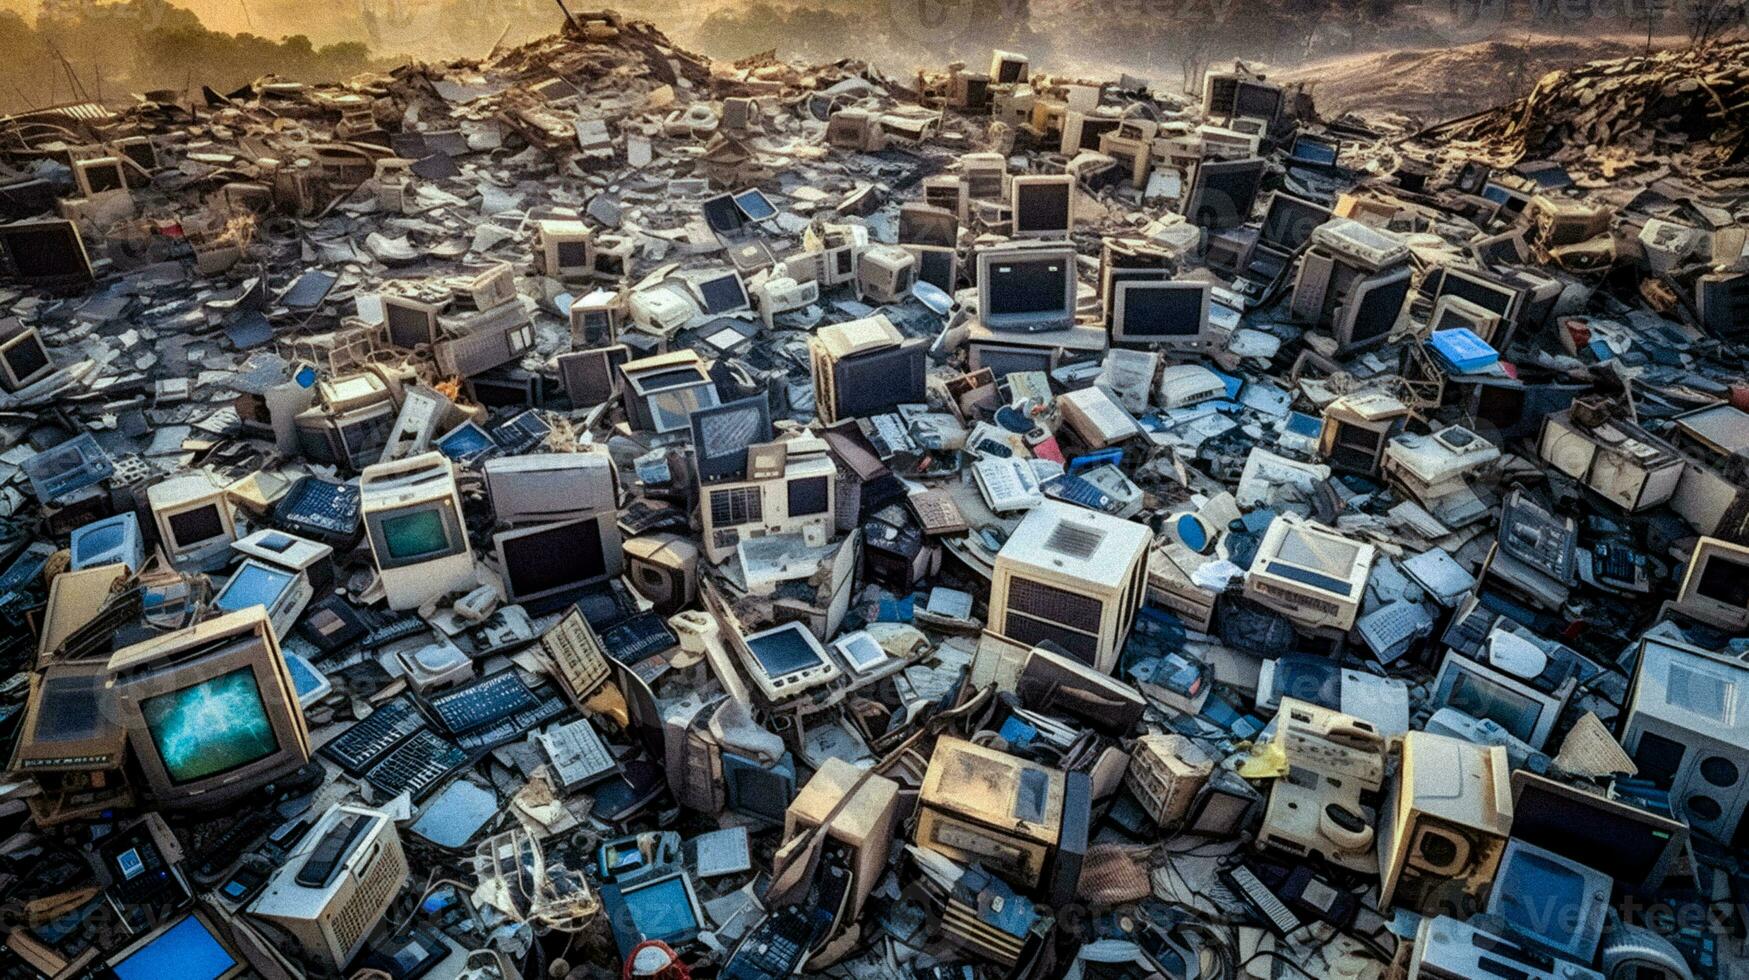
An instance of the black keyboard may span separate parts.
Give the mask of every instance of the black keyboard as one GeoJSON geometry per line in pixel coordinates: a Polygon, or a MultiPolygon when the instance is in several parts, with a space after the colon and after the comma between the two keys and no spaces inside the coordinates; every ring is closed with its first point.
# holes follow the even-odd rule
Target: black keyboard
{"type": "Polygon", "coordinates": [[[551,431],[551,426],[532,409],[520,413],[492,430],[489,434],[498,447],[508,453],[515,454],[525,452],[540,444],[551,431]]]}
{"type": "Polygon", "coordinates": [[[362,646],[367,649],[374,649],[429,629],[429,624],[419,616],[412,614],[398,614],[390,618],[380,620],[370,628],[361,641],[362,646]]]}
{"type": "Polygon", "coordinates": [[[415,802],[421,800],[448,775],[468,762],[469,755],[463,749],[427,728],[423,728],[385,757],[365,775],[365,781],[389,798],[406,791],[415,802]]]}
{"type": "Polygon", "coordinates": [[[424,719],[410,700],[402,696],[376,709],[373,713],[322,746],[318,751],[335,762],[350,775],[357,776],[368,770],[399,744],[426,726],[424,719]]]}
{"type": "Polygon", "coordinates": [[[625,664],[634,664],[648,657],[672,648],[678,644],[678,639],[661,615],[651,612],[636,615],[600,633],[605,648],[613,651],[616,659],[625,664]]]}
{"type": "Polygon", "coordinates": [[[534,728],[563,714],[569,707],[569,700],[553,691],[531,707],[517,712],[483,728],[476,729],[457,737],[458,744],[471,751],[486,750],[519,738],[534,728]]]}
{"type": "Polygon", "coordinates": [[[305,476],[297,481],[273,506],[270,523],[282,530],[337,546],[349,546],[358,540],[361,530],[361,494],[356,484],[334,481],[315,476],[305,476]]]}
{"type": "Polygon", "coordinates": [[[498,723],[539,705],[540,700],[515,671],[511,669],[500,672],[468,686],[430,700],[429,705],[451,734],[463,734],[498,723]]]}
{"type": "Polygon", "coordinates": [[[806,954],[813,935],[812,915],[800,906],[789,906],[767,916],[738,946],[720,973],[721,980],[779,980],[794,974],[806,954]]]}

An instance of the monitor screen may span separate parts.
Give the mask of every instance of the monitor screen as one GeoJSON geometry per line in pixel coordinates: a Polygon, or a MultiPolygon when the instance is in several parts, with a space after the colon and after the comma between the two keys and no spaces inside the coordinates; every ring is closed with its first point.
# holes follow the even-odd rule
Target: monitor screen
{"type": "Polygon", "coordinates": [[[1493,888],[1489,911],[1502,917],[1518,935],[1584,962],[1590,962],[1597,941],[1603,903],[1609,901],[1607,891],[1599,895],[1594,884],[1598,875],[1556,855],[1543,853],[1515,842],[1503,858],[1493,888]]]}
{"type": "Polygon", "coordinates": [[[1699,596],[1735,609],[1749,608],[1749,565],[1719,553],[1715,553],[1706,557],[1697,582],[1696,591],[1699,596]]]}
{"type": "Polygon", "coordinates": [[[1114,328],[1122,336],[1129,339],[1161,337],[1199,336],[1205,325],[1209,290],[1208,285],[1171,282],[1130,282],[1117,286],[1117,306],[1121,313],[1121,321],[1114,320],[1114,328]]]}
{"type": "Polygon", "coordinates": [[[693,915],[692,900],[687,891],[685,879],[679,874],[656,880],[648,884],[623,890],[621,896],[636,928],[646,939],[659,940],[675,939],[697,931],[700,925],[693,915]]]}
{"type": "Polygon", "coordinates": [[[111,968],[119,980],[215,980],[240,966],[199,917],[191,914],[169,926],[154,938],[114,963],[111,968]]]}
{"type": "Polygon", "coordinates": [[[1364,292],[1359,301],[1360,305],[1354,316],[1351,334],[1347,339],[1349,345],[1385,336],[1396,324],[1411,286],[1409,277],[1405,275],[1392,282],[1387,282],[1364,292]]]}
{"type": "Polygon", "coordinates": [[[101,675],[79,673],[50,676],[43,683],[39,698],[40,702],[33,737],[40,742],[54,742],[86,739],[97,735],[107,727],[103,701],[107,678],[101,675]]]}
{"type": "Polygon", "coordinates": [[[952,212],[941,209],[910,207],[900,209],[898,240],[904,243],[946,247],[955,246],[958,228],[957,218],[952,212]]]}
{"type": "Polygon", "coordinates": [[[775,679],[783,677],[818,666],[823,663],[823,650],[809,633],[801,626],[793,623],[747,639],[748,648],[769,677],[775,679]]]}
{"type": "Polygon", "coordinates": [[[731,273],[701,282],[698,288],[705,308],[704,312],[711,314],[723,313],[745,308],[749,304],[742,281],[737,274],[731,273]]]}
{"type": "Polygon", "coordinates": [[[1517,292],[1502,284],[1493,283],[1472,273],[1447,270],[1442,278],[1439,291],[1435,298],[1435,303],[1441,296],[1450,295],[1466,300],[1502,317],[1507,317],[1517,292]]]}
{"type": "Polygon", "coordinates": [[[220,775],[264,759],[280,749],[252,668],[245,666],[197,684],[142,700],[141,709],[151,741],[171,783],[179,785],[220,775]]]}
{"type": "Polygon", "coordinates": [[[385,303],[385,319],[391,342],[401,347],[411,347],[436,342],[435,318],[424,310],[393,302],[385,303]]]}
{"type": "Polygon", "coordinates": [[[1320,206],[1283,193],[1277,193],[1272,198],[1263,223],[1262,238],[1287,250],[1296,251],[1307,243],[1313,230],[1332,219],[1332,212],[1320,206]]]}
{"type": "Polygon", "coordinates": [[[90,279],[91,271],[75,226],[70,221],[45,221],[0,228],[0,251],[8,256],[20,279],[90,279]]]}
{"type": "Polygon", "coordinates": [[[82,167],[85,177],[85,181],[90,193],[95,194],[122,188],[125,183],[119,163],[95,163],[82,167]]]}
{"type": "Polygon", "coordinates": [[[1049,372],[1051,368],[1051,355],[1049,351],[1022,350],[984,347],[976,350],[979,368],[990,370],[996,379],[1001,379],[1010,374],[1029,372],[1049,372]]]}
{"type": "Polygon", "coordinates": [[[1082,120],[1078,149],[1098,151],[1102,135],[1120,128],[1122,119],[1106,117],[1089,117],[1082,120]]]}
{"type": "Polygon", "coordinates": [[[451,432],[441,439],[438,445],[439,450],[447,457],[453,459],[460,459],[491,449],[495,445],[488,434],[476,424],[466,423],[451,432]]]}
{"type": "Polygon", "coordinates": [[[1244,160],[1227,162],[1204,162],[1198,166],[1191,206],[1193,223],[1203,227],[1225,228],[1243,224],[1250,216],[1263,172],[1262,160],[1244,160]]]}
{"type": "Polygon", "coordinates": [[[4,356],[6,367],[12,377],[22,382],[27,379],[50,363],[44,346],[34,333],[30,333],[11,346],[5,349],[4,356]]]}
{"type": "Polygon", "coordinates": [[[920,281],[927,282],[951,294],[957,284],[955,280],[955,256],[953,252],[945,249],[928,249],[917,253],[918,257],[917,277],[920,281]]]}
{"type": "Polygon", "coordinates": [[[715,231],[732,231],[739,228],[743,221],[742,217],[743,211],[733,195],[723,194],[704,201],[701,205],[701,212],[709,226],[715,231]]]}
{"type": "Polygon", "coordinates": [[[1495,721],[1515,737],[1526,742],[1531,740],[1538,726],[1543,709],[1542,703],[1461,666],[1454,666],[1448,673],[1434,699],[1435,703],[1453,708],[1475,718],[1495,721]]]}
{"type": "Polygon", "coordinates": [[[760,221],[777,215],[776,209],[759,189],[750,189],[734,195],[733,201],[750,220],[760,221]]]}
{"type": "Polygon", "coordinates": [[[229,611],[237,611],[258,605],[270,609],[294,580],[294,574],[288,571],[277,569],[255,562],[245,562],[239,569],[215,600],[216,607],[229,611]]]}
{"type": "Polygon", "coordinates": [[[1065,309],[1065,279],[1073,275],[1073,259],[1060,254],[1053,254],[1034,256],[1019,255],[1002,261],[991,262],[988,267],[988,292],[990,309],[983,311],[986,316],[1041,314],[1071,314],[1073,309],[1065,309]]]}
{"type": "Polygon", "coordinates": [[[452,550],[443,514],[436,506],[421,506],[405,512],[385,517],[380,524],[383,544],[389,559],[398,562],[409,562],[447,554],[452,550]]]}
{"type": "Polygon", "coordinates": [[[830,501],[830,478],[825,476],[819,476],[792,480],[788,482],[788,513],[791,518],[822,514],[827,511],[830,501]]]}
{"type": "Polygon", "coordinates": [[[560,268],[575,268],[587,265],[588,259],[588,242],[584,240],[561,240],[555,244],[555,252],[560,268]]]}
{"type": "Polygon", "coordinates": [[[597,581],[609,575],[600,518],[586,518],[550,525],[524,533],[504,535],[499,540],[499,550],[511,599],[534,598],[597,581]]]}
{"type": "Polygon", "coordinates": [[[1070,228],[1070,205],[1072,186],[1071,181],[1025,182],[1017,180],[1014,185],[1014,229],[1016,233],[1062,231],[1070,228]]]}
{"type": "Polygon", "coordinates": [[[1512,836],[1600,871],[1630,886],[1644,882],[1658,870],[1671,840],[1671,830],[1654,822],[1652,813],[1636,814],[1632,804],[1595,797],[1578,790],[1552,791],[1535,781],[1528,781],[1514,800],[1512,836]]]}
{"type": "Polygon", "coordinates": [[[220,509],[222,502],[216,501],[169,515],[167,521],[177,551],[226,535],[226,530],[220,509]]]}
{"type": "Polygon", "coordinates": [[[1325,165],[1334,165],[1338,159],[1339,147],[1335,144],[1324,140],[1302,136],[1295,139],[1290,156],[1297,161],[1325,165]]]}
{"type": "Polygon", "coordinates": [[[1283,96],[1282,90],[1274,86],[1240,81],[1235,96],[1233,115],[1273,119],[1281,107],[1283,96]]]}
{"type": "Polygon", "coordinates": [[[699,475],[703,480],[743,476],[746,471],[746,450],[749,445],[771,441],[773,434],[768,399],[760,395],[692,412],[691,427],[699,475]]]}
{"type": "Polygon", "coordinates": [[[863,417],[888,412],[900,404],[925,401],[927,349],[922,344],[902,345],[840,362],[835,366],[838,417],[863,417]]]}

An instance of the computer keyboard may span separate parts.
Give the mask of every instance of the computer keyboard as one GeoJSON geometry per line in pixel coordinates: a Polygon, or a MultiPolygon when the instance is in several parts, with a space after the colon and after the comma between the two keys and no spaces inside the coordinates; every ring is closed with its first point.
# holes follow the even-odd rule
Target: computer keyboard
{"type": "Polygon", "coordinates": [[[1266,927],[1280,937],[1297,931],[1302,925],[1300,919],[1249,869],[1240,864],[1220,872],[1220,876],[1236,896],[1261,918],[1266,927]]]}
{"type": "Polygon", "coordinates": [[[463,747],[473,751],[489,749],[521,737],[524,733],[561,715],[568,707],[568,700],[554,692],[539,700],[531,707],[517,712],[496,722],[458,736],[457,741],[463,747]]]}
{"type": "Polygon", "coordinates": [[[306,476],[299,479],[273,507],[270,523],[281,530],[334,545],[350,545],[360,534],[361,494],[356,484],[329,480],[315,476],[306,476]]]}
{"type": "Polygon", "coordinates": [[[426,727],[425,720],[410,700],[402,696],[381,706],[373,713],[322,746],[318,751],[342,767],[350,775],[357,776],[368,770],[404,740],[426,727]]]}
{"type": "Polygon", "coordinates": [[[379,620],[361,640],[361,645],[367,649],[374,649],[427,630],[430,626],[425,620],[415,614],[398,614],[391,618],[379,620]]]}
{"type": "Polygon", "coordinates": [[[384,758],[365,775],[365,781],[389,798],[406,791],[415,802],[421,800],[446,776],[467,762],[470,756],[462,748],[438,735],[428,728],[423,728],[384,758]]]}
{"type": "Polygon", "coordinates": [[[589,783],[615,770],[616,760],[589,720],[585,718],[556,728],[537,737],[561,784],[567,790],[589,783]]]}
{"type": "Polygon", "coordinates": [[[499,672],[473,684],[430,700],[429,704],[447,730],[453,734],[463,734],[492,725],[537,706],[541,702],[513,668],[499,672]]]}
{"type": "Polygon", "coordinates": [[[719,974],[725,980],[777,980],[791,976],[801,964],[812,938],[813,926],[809,912],[799,906],[788,906],[769,915],[756,926],[736,949],[719,974]]]}

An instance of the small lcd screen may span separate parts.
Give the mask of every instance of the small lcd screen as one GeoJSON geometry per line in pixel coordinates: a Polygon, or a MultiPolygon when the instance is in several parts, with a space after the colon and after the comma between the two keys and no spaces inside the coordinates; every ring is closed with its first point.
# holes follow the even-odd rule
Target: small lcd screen
{"type": "Polygon", "coordinates": [[[189,914],[168,928],[156,938],[111,966],[118,980],[215,980],[238,966],[237,962],[198,917],[189,914]]]}
{"type": "Polygon", "coordinates": [[[818,666],[823,662],[821,650],[804,628],[793,624],[768,634],[747,639],[748,647],[768,676],[776,679],[818,666]]]}
{"type": "Polygon", "coordinates": [[[700,925],[694,917],[683,878],[675,876],[629,891],[622,892],[622,898],[638,931],[648,940],[665,940],[681,937],[698,929],[700,925]]]}
{"type": "Polygon", "coordinates": [[[749,219],[756,221],[763,220],[774,216],[777,212],[775,208],[760,190],[751,189],[737,194],[733,198],[734,202],[749,219]]]}
{"type": "Polygon", "coordinates": [[[271,568],[257,563],[245,562],[215,600],[216,607],[229,611],[238,611],[254,606],[261,606],[270,609],[291,584],[294,577],[290,572],[271,568]]]}
{"type": "Polygon", "coordinates": [[[40,341],[33,335],[28,335],[12,346],[6,349],[4,356],[7,368],[12,377],[22,382],[49,364],[47,353],[40,341]]]}
{"type": "Polygon", "coordinates": [[[1700,574],[1697,591],[1700,596],[1735,609],[1749,608],[1749,565],[1714,554],[1708,558],[1700,574]]]}
{"type": "Polygon", "coordinates": [[[381,533],[386,552],[393,561],[405,561],[447,553],[451,548],[442,513],[434,507],[424,507],[411,512],[384,518],[381,523],[381,533]]]}
{"type": "Polygon", "coordinates": [[[1015,229],[1017,233],[1041,231],[1064,231],[1070,227],[1070,208],[1071,186],[1068,181],[1053,181],[1044,183],[1016,183],[1015,188],[1015,229]]]}
{"type": "Polygon", "coordinates": [[[477,426],[470,424],[459,428],[441,440],[438,447],[444,455],[452,459],[462,458],[492,448],[494,444],[489,436],[477,426]]]}
{"type": "Polygon", "coordinates": [[[988,267],[989,282],[987,291],[990,308],[985,315],[1068,314],[1072,312],[1065,300],[1068,290],[1066,281],[1071,275],[1073,259],[1062,255],[1052,255],[1047,257],[1017,257],[1011,260],[990,263],[988,267]]]}
{"type": "Polygon", "coordinates": [[[101,676],[84,674],[49,677],[42,686],[34,736],[37,741],[48,742],[89,738],[98,734],[103,728],[102,700],[106,679],[101,676]]]}
{"type": "Polygon", "coordinates": [[[1123,322],[1117,325],[1118,330],[1125,338],[1194,336],[1200,334],[1205,324],[1204,311],[1208,294],[1208,286],[1172,283],[1132,283],[1119,286],[1118,295],[1123,311],[1123,322]]]}
{"type": "Polygon", "coordinates": [[[554,524],[547,528],[503,539],[500,543],[500,551],[512,598],[531,598],[582,585],[601,578],[607,574],[600,523],[596,518],[554,524]]]}
{"type": "Polygon", "coordinates": [[[793,518],[821,514],[827,511],[829,504],[829,477],[823,476],[792,480],[788,484],[788,515],[793,518]]]}
{"type": "Polygon", "coordinates": [[[166,519],[178,550],[225,535],[225,529],[218,503],[212,503],[171,515],[166,519]]]}
{"type": "Polygon", "coordinates": [[[277,752],[279,747],[252,668],[242,667],[219,676],[173,692],[144,699],[141,709],[151,741],[170,780],[178,785],[216,776],[248,765],[277,752]]]}
{"type": "Polygon", "coordinates": [[[704,303],[706,313],[717,314],[742,309],[748,305],[747,297],[742,283],[737,275],[731,274],[705,281],[699,285],[699,293],[704,303]]]}

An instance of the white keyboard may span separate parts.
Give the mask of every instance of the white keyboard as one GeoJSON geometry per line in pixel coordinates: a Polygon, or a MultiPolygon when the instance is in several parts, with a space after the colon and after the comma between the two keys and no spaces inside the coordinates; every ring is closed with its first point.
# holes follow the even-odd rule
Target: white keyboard
{"type": "Polygon", "coordinates": [[[566,790],[594,781],[614,770],[616,761],[610,750],[604,744],[588,719],[581,719],[536,736],[551,763],[556,774],[566,790]]]}

